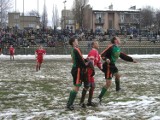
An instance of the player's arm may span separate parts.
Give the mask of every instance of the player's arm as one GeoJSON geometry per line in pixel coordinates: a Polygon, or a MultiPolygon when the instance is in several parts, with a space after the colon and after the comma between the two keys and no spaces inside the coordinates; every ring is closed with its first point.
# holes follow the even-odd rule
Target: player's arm
{"type": "Polygon", "coordinates": [[[83,56],[81,56],[79,52],[78,52],[75,48],[74,51],[73,51],[75,55],[76,57],[77,55],[76,59],[78,60],[75,60],[79,63],[76,63],[83,67],[86,67],[85,62],[83,56]]]}
{"type": "Polygon", "coordinates": [[[44,51],[44,55],[46,55],[46,51],[44,51]]]}
{"type": "Polygon", "coordinates": [[[102,60],[104,60],[105,61],[110,58],[112,50],[112,46],[107,47],[101,54],[100,53],[102,60]]]}
{"type": "Polygon", "coordinates": [[[35,58],[37,58],[37,51],[35,51],[35,58]]]}
{"type": "Polygon", "coordinates": [[[95,56],[96,56],[95,59],[96,66],[101,70],[102,70],[102,64],[100,56],[98,52],[97,53],[95,56]]]}
{"type": "Polygon", "coordinates": [[[124,53],[121,52],[120,54],[120,58],[124,60],[129,62],[133,62],[136,63],[136,62],[133,58],[129,56],[124,53]]]}
{"type": "Polygon", "coordinates": [[[102,69],[102,62],[100,61],[98,63],[97,61],[97,66],[101,71],[102,69]]]}
{"type": "Polygon", "coordinates": [[[44,49],[43,54],[43,58],[46,54],[46,51],[44,49]]]}

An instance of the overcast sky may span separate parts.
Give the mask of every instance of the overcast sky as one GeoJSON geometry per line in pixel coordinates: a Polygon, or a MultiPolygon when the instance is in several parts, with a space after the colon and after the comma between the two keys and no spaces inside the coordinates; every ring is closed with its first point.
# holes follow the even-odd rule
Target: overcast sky
{"type": "MultiPolygon", "coordinates": [[[[112,2],[113,6],[113,9],[124,10],[128,10],[129,7],[136,5],[137,9],[140,8],[142,8],[148,5],[149,5],[156,9],[160,9],[160,0],[89,0],[89,3],[93,9],[99,10],[103,10],[107,8],[112,2]]],[[[53,4],[57,5],[59,13],[60,18],[61,16],[61,11],[64,7],[64,3],[62,2],[65,0],[46,0],[46,4],[47,8],[48,18],[51,23],[52,19],[52,14],[53,4]]],[[[25,5],[24,8],[24,12],[26,13],[32,10],[37,10],[37,1],[39,1],[39,13],[42,14],[43,9],[43,5],[45,0],[24,0],[25,5]]],[[[14,1],[14,3],[12,11],[15,11],[15,1],[17,2],[17,8],[16,6],[17,11],[22,12],[23,12],[23,0],[12,0],[14,1]]],[[[66,8],[70,10],[73,4],[73,0],[66,0],[66,8]]]]}

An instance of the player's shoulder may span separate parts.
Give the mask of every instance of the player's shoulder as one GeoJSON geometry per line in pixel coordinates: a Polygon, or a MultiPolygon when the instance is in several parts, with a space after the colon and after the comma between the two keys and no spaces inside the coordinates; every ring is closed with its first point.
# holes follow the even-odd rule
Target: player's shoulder
{"type": "Polygon", "coordinates": [[[116,45],[114,44],[110,43],[112,44],[110,44],[106,47],[110,48],[116,45]]]}
{"type": "Polygon", "coordinates": [[[77,47],[76,47],[72,50],[79,53],[81,52],[81,49],[77,47]]]}

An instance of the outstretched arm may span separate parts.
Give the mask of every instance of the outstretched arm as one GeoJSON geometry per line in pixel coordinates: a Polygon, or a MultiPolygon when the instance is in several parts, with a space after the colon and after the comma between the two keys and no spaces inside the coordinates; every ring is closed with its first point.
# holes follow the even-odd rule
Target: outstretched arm
{"type": "Polygon", "coordinates": [[[133,62],[136,63],[135,59],[134,61],[133,58],[121,52],[120,54],[120,58],[124,60],[129,62],[133,62]]]}

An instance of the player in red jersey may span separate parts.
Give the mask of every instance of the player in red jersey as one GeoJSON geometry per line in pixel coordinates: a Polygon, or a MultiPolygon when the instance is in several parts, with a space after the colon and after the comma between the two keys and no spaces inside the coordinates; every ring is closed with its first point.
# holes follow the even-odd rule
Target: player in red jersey
{"type": "MultiPolygon", "coordinates": [[[[88,67],[87,69],[88,79],[90,89],[89,90],[89,94],[87,106],[95,106],[95,103],[92,102],[93,93],[95,88],[95,83],[94,76],[95,72],[94,70],[94,66],[97,66],[101,71],[102,67],[102,63],[101,62],[99,52],[98,54],[99,45],[97,41],[93,41],[91,44],[92,48],[88,54],[87,60],[91,61],[92,65],[93,63],[93,69],[92,67],[88,67]]],[[[85,97],[87,90],[83,89],[82,93],[81,102],[81,103],[84,102],[85,97]]]]}
{"type": "Polygon", "coordinates": [[[12,45],[10,45],[9,52],[10,56],[10,60],[12,60],[13,59],[14,61],[14,56],[15,50],[12,45]]]}
{"type": "Polygon", "coordinates": [[[35,51],[36,60],[37,64],[36,67],[36,71],[39,71],[41,67],[41,65],[43,61],[43,57],[46,53],[46,52],[40,44],[39,48],[35,51]]]}

